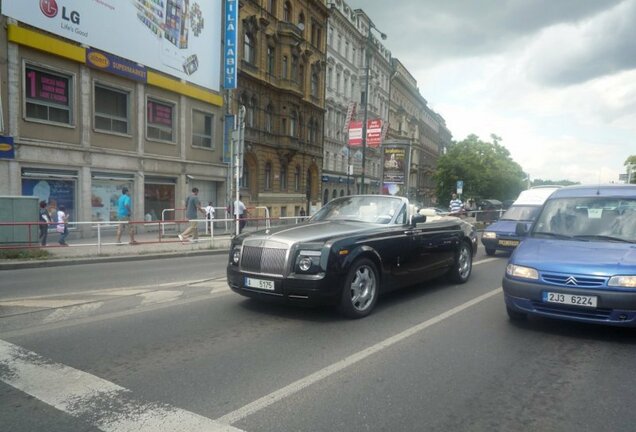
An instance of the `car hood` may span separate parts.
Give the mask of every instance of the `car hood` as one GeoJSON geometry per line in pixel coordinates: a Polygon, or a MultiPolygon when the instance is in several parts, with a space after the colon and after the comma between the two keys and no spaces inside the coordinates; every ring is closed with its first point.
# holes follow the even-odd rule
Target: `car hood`
{"type": "Polygon", "coordinates": [[[247,236],[244,240],[249,241],[259,239],[273,240],[286,243],[307,242],[325,241],[332,238],[343,236],[347,236],[376,229],[386,228],[386,225],[378,225],[354,221],[320,221],[314,222],[303,223],[291,226],[284,226],[267,229],[255,232],[247,236]]]}
{"type": "Polygon", "coordinates": [[[521,222],[525,222],[528,228],[532,222],[527,221],[505,220],[501,220],[491,224],[484,229],[484,231],[490,231],[503,234],[516,235],[516,228],[517,224],[521,222]]]}
{"type": "Polygon", "coordinates": [[[527,238],[517,248],[510,259],[510,263],[531,267],[543,272],[553,272],[579,274],[592,274],[600,276],[607,276],[621,274],[636,274],[636,244],[590,241],[577,241],[527,238]]]}

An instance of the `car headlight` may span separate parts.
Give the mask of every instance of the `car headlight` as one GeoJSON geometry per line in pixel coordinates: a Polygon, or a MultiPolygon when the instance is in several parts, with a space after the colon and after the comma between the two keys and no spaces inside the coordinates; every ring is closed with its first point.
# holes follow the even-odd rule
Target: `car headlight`
{"type": "Polygon", "coordinates": [[[515,277],[520,278],[536,280],[539,278],[537,270],[529,267],[520,266],[512,264],[508,264],[506,268],[506,274],[511,277],[515,277]]]}
{"type": "Polygon", "coordinates": [[[231,257],[232,263],[232,264],[237,265],[239,264],[240,258],[240,250],[241,249],[238,248],[234,249],[231,257]]]}
{"type": "Polygon", "coordinates": [[[608,282],[608,286],[619,287],[636,288],[636,276],[612,276],[608,282]]]}
{"type": "Polygon", "coordinates": [[[301,250],[297,256],[296,265],[296,271],[302,273],[317,273],[320,268],[320,262],[321,252],[312,250],[301,250]]]}
{"type": "Polygon", "coordinates": [[[487,239],[495,239],[496,237],[496,233],[494,232],[487,231],[483,232],[482,238],[487,239]]]}

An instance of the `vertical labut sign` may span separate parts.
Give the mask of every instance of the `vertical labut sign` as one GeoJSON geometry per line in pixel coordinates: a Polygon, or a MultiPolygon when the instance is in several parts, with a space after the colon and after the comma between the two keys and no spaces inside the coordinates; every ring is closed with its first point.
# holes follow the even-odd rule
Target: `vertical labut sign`
{"type": "Polygon", "coordinates": [[[237,88],[237,50],[238,0],[225,0],[225,7],[224,34],[225,45],[224,50],[224,86],[225,90],[237,88]]]}

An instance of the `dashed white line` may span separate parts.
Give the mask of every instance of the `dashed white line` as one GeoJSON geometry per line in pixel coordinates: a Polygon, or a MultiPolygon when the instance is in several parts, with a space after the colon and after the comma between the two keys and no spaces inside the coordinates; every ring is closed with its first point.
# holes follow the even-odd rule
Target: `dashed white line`
{"type": "Polygon", "coordinates": [[[241,430],[197,414],[162,403],[146,402],[136,399],[130,390],[85,372],[49,360],[37,354],[2,340],[0,342],[0,379],[10,385],[76,418],[91,424],[105,432],[242,432],[241,430]]]}

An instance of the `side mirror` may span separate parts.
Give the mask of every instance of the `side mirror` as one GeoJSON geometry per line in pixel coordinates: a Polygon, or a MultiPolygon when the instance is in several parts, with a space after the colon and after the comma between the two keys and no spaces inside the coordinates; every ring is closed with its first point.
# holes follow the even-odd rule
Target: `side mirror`
{"type": "Polygon", "coordinates": [[[426,216],[417,214],[415,215],[413,215],[411,219],[411,224],[414,228],[418,223],[422,223],[426,222],[426,216]]]}
{"type": "Polygon", "coordinates": [[[516,235],[520,237],[524,237],[528,234],[529,230],[529,228],[527,224],[523,222],[519,222],[516,224],[515,231],[516,235]]]}

